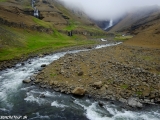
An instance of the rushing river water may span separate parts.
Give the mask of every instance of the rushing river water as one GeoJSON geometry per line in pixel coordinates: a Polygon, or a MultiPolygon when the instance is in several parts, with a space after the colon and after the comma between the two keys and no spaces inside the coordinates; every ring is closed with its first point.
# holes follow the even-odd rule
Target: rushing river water
{"type": "MultiPolygon", "coordinates": [[[[87,50],[73,50],[75,51],[70,51],[58,53],[51,55],[46,56],[42,58],[33,58],[26,61],[24,65],[18,64],[13,68],[0,71],[0,119],[14,119],[43,120],[160,120],[160,106],[152,106],[141,110],[135,111],[130,111],[123,108],[123,104],[114,104],[109,101],[103,101],[104,105],[103,107],[98,106],[98,102],[92,99],[85,98],[74,98],[70,96],[72,95],[67,95],[55,92],[49,89],[44,89],[37,86],[22,83],[23,80],[28,78],[39,71],[38,70],[42,68],[40,66],[43,64],[47,64],[47,65],[63,56],[68,53],[76,53],[82,51],[89,51],[87,50]],[[45,98],[40,96],[45,95],[45,98]]],[[[104,45],[98,46],[94,49],[100,49],[98,48],[112,46],[118,44],[108,44],[104,45]]]]}

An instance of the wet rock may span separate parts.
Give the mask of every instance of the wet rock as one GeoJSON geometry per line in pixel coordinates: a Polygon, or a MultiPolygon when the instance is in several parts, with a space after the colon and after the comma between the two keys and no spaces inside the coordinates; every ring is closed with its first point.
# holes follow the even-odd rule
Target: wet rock
{"type": "Polygon", "coordinates": [[[105,106],[103,105],[105,104],[101,101],[98,101],[98,105],[101,107],[105,106]]]}
{"type": "Polygon", "coordinates": [[[85,89],[80,87],[76,87],[72,92],[72,94],[76,95],[80,95],[83,96],[85,94],[86,90],[85,89]]]}
{"type": "Polygon", "coordinates": [[[160,104],[160,98],[156,98],[155,100],[155,104],[156,103],[160,104]]]}
{"type": "Polygon", "coordinates": [[[34,81],[31,85],[35,85],[34,81]]]}
{"type": "Polygon", "coordinates": [[[102,86],[102,81],[98,81],[100,82],[95,82],[93,85],[93,87],[97,87],[95,88],[100,89],[102,86]]]}
{"type": "Polygon", "coordinates": [[[22,66],[26,65],[24,64],[26,63],[21,63],[22,66]]]}
{"type": "Polygon", "coordinates": [[[39,57],[43,57],[43,54],[39,54],[39,57]]]}
{"type": "Polygon", "coordinates": [[[29,79],[25,80],[23,80],[23,83],[30,83],[32,81],[29,79]]]}
{"type": "Polygon", "coordinates": [[[61,90],[58,88],[54,88],[54,91],[59,92],[61,90]]]}
{"type": "Polygon", "coordinates": [[[41,88],[46,88],[48,86],[44,85],[40,85],[41,88]]]}
{"type": "Polygon", "coordinates": [[[35,83],[35,84],[40,82],[41,81],[37,80],[33,82],[35,83]]]}
{"type": "Polygon", "coordinates": [[[31,76],[30,79],[31,81],[35,81],[36,80],[35,76],[31,76]]]}
{"type": "Polygon", "coordinates": [[[42,64],[41,67],[46,67],[46,64],[42,64]]]}
{"type": "Polygon", "coordinates": [[[127,103],[127,100],[123,98],[120,98],[119,101],[123,103],[127,103]]]}
{"type": "Polygon", "coordinates": [[[46,96],[44,94],[40,94],[39,98],[40,97],[41,98],[45,98],[46,96]]]}
{"type": "Polygon", "coordinates": [[[136,98],[132,98],[134,97],[130,98],[129,98],[127,102],[129,106],[133,107],[134,108],[139,107],[137,108],[142,108],[143,106],[143,104],[139,102],[140,101],[136,98]]]}

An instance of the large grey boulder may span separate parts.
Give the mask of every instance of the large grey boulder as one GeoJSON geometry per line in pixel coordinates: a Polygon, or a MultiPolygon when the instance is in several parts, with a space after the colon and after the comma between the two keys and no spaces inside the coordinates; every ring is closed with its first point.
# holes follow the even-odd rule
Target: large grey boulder
{"type": "Polygon", "coordinates": [[[140,101],[136,98],[130,97],[132,98],[129,98],[127,102],[129,106],[136,108],[136,107],[141,108],[143,107],[143,104],[139,102],[140,101]]]}
{"type": "Polygon", "coordinates": [[[25,79],[27,80],[23,80],[23,83],[30,83],[32,81],[29,79],[25,79]]]}
{"type": "Polygon", "coordinates": [[[81,95],[81,96],[85,94],[86,90],[85,89],[80,87],[76,87],[72,92],[72,94],[77,95],[81,95]]]}

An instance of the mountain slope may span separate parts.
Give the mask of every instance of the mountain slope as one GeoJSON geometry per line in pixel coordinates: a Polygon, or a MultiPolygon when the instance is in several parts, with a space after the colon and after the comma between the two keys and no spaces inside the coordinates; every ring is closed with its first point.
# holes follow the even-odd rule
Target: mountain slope
{"type": "Polygon", "coordinates": [[[132,45],[148,47],[160,48],[160,8],[156,6],[157,7],[153,6],[155,7],[151,6],[153,7],[142,8],[139,10],[138,10],[131,14],[131,13],[129,14],[110,30],[110,32],[115,32],[117,31],[122,33],[126,33],[134,35],[135,36],[131,39],[125,42],[125,44],[132,45]],[[143,12],[144,11],[146,12],[143,12]]]}
{"type": "Polygon", "coordinates": [[[33,17],[34,10],[35,9],[31,7],[31,2],[27,0],[22,0],[24,1],[18,0],[9,0],[6,2],[0,2],[0,9],[1,15],[0,13],[0,18],[8,21],[9,22],[16,23],[20,25],[20,23],[27,26],[36,26],[49,27],[49,28],[53,27],[54,29],[63,31],[68,30],[68,31],[73,30],[86,30],[90,32],[103,32],[101,29],[97,27],[94,23],[87,19],[87,17],[81,13],[77,14],[73,11],[71,11],[67,9],[62,5],[58,2],[54,1],[40,0],[36,0],[35,5],[36,9],[38,9],[40,14],[39,15],[39,20],[33,17]]]}
{"type": "Polygon", "coordinates": [[[128,29],[130,27],[134,25],[132,24],[139,24],[140,21],[142,24],[145,23],[146,19],[147,20],[146,18],[151,18],[152,20],[152,15],[160,13],[160,9],[159,6],[147,6],[149,7],[135,8],[135,10],[128,12],[116,25],[112,27],[113,28],[108,31],[112,32],[119,31],[124,31],[128,29]]]}
{"type": "Polygon", "coordinates": [[[31,5],[31,0],[1,0],[0,3],[0,61],[9,60],[17,58],[21,58],[23,56],[28,56],[32,54],[38,54],[51,52],[57,49],[65,47],[72,46],[88,44],[93,44],[94,42],[86,39],[96,36],[101,35],[107,34],[99,28],[93,23],[89,20],[87,18],[84,14],[75,12],[76,11],[71,11],[67,9],[59,3],[55,1],[41,0],[35,0],[35,7],[39,10],[39,14],[38,18],[33,17],[34,9],[31,5]],[[73,37],[68,36],[68,31],[73,31],[73,37]]]}

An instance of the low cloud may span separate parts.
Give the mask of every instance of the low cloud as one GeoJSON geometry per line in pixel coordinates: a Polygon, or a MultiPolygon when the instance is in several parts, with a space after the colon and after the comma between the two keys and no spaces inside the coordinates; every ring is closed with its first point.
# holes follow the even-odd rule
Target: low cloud
{"type": "Polygon", "coordinates": [[[137,7],[151,6],[156,5],[160,6],[160,0],[127,0],[58,0],[62,2],[63,2],[64,5],[72,9],[77,9],[82,11],[90,17],[98,20],[115,19],[130,11],[131,10],[137,9],[137,7]]]}

